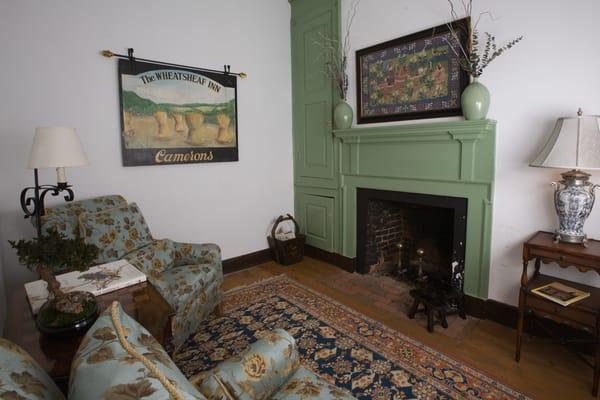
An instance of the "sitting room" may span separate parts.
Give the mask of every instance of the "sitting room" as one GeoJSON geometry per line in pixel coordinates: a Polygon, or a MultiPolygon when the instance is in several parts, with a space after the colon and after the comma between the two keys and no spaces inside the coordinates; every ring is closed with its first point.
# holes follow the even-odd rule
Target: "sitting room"
{"type": "Polygon", "coordinates": [[[0,86],[3,97],[0,118],[0,379],[0,399],[96,400],[171,399],[231,400],[388,399],[597,399],[600,380],[600,212],[593,207],[600,181],[600,53],[594,50],[600,33],[598,0],[297,0],[51,1],[2,1],[0,16],[0,86]]]}

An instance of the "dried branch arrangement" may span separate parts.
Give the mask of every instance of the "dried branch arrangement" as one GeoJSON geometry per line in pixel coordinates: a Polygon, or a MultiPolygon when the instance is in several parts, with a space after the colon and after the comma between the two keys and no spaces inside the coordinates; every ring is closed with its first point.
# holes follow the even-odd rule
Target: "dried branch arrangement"
{"type": "MultiPolygon", "coordinates": [[[[469,75],[476,78],[482,75],[483,71],[491,62],[521,41],[524,36],[519,36],[507,42],[502,46],[498,47],[495,36],[488,32],[484,32],[485,38],[483,46],[480,40],[478,25],[482,16],[487,15],[493,19],[491,12],[487,11],[479,14],[473,23],[472,11],[473,9],[473,0],[460,0],[463,12],[468,17],[472,24],[470,31],[466,33],[469,37],[467,48],[463,48],[460,39],[460,35],[465,33],[458,32],[451,24],[447,24],[454,40],[452,41],[446,41],[449,45],[451,49],[460,60],[461,66],[469,75]]],[[[450,13],[453,21],[459,19],[454,0],[447,0],[450,7],[450,13]]]]}
{"type": "Polygon", "coordinates": [[[350,46],[349,36],[352,25],[357,12],[358,5],[361,0],[356,0],[352,6],[347,17],[343,40],[341,48],[338,39],[319,33],[319,37],[315,44],[321,48],[323,52],[323,56],[325,60],[325,73],[332,81],[335,85],[341,99],[346,101],[349,84],[347,70],[347,63],[350,46]]]}

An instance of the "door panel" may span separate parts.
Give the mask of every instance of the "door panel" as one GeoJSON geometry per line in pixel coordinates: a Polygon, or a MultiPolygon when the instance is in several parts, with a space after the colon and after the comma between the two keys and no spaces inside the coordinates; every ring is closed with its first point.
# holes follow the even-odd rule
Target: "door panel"
{"type": "Polygon", "coordinates": [[[315,176],[319,176],[318,173],[319,169],[327,168],[330,161],[328,154],[328,142],[327,138],[328,132],[323,121],[327,118],[328,106],[326,102],[307,104],[305,107],[305,119],[306,134],[304,140],[305,166],[306,171],[314,171],[315,176]]]}
{"type": "Polygon", "coordinates": [[[304,226],[300,228],[305,232],[307,244],[311,245],[330,252],[334,252],[334,224],[335,198],[308,194],[300,194],[300,218],[304,226]]]}
{"type": "Polygon", "coordinates": [[[332,133],[332,113],[333,87],[330,79],[325,75],[326,61],[319,43],[323,42],[323,38],[331,37],[337,22],[335,18],[334,7],[295,22],[292,29],[292,53],[294,113],[294,138],[295,176],[302,178],[318,178],[330,180],[335,184],[334,164],[334,141],[332,133]]]}

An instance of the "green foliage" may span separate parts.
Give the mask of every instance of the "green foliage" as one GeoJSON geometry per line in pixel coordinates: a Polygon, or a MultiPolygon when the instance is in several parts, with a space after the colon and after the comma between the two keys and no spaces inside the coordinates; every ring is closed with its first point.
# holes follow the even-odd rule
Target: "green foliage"
{"type": "Polygon", "coordinates": [[[481,17],[487,15],[493,19],[491,12],[487,11],[480,12],[478,16],[474,19],[472,18],[473,12],[473,0],[461,0],[460,2],[453,0],[447,0],[450,9],[450,13],[453,21],[459,21],[459,11],[456,10],[462,5],[462,11],[466,15],[470,28],[465,28],[461,26],[456,26],[452,23],[447,24],[452,38],[452,40],[444,39],[454,54],[460,59],[460,67],[472,77],[478,77],[482,75],[483,71],[491,62],[521,41],[524,36],[519,36],[498,48],[495,37],[488,32],[484,32],[486,38],[483,47],[480,46],[478,27],[481,17]],[[466,46],[463,45],[462,40],[466,35],[468,42],[466,46]]]}
{"type": "Polygon", "coordinates": [[[480,45],[478,30],[473,30],[471,37],[471,50],[468,57],[461,57],[460,62],[463,69],[473,77],[478,77],[482,75],[484,69],[495,59],[514,46],[523,39],[522,35],[506,43],[505,45],[498,48],[496,42],[496,38],[488,32],[484,32],[486,37],[483,49],[480,45]]]}
{"type": "Polygon", "coordinates": [[[29,240],[9,241],[10,245],[17,250],[17,255],[20,263],[26,266],[31,270],[35,271],[40,267],[46,267],[57,273],[66,269],[83,271],[90,267],[94,262],[98,254],[99,248],[94,245],[86,244],[83,239],[79,238],[75,239],[67,239],[63,234],[59,233],[55,230],[50,230],[40,238],[36,238],[29,240]]]}
{"type": "Polygon", "coordinates": [[[156,104],[155,102],[141,97],[132,91],[122,91],[123,110],[136,115],[152,115],[158,111],[165,111],[170,115],[188,112],[201,111],[207,117],[213,117],[220,113],[227,113],[233,120],[235,116],[235,99],[232,99],[227,102],[214,104],[202,103],[193,103],[180,105],[165,103],[156,104]]]}
{"type": "Polygon", "coordinates": [[[123,90],[122,93],[122,98],[123,106],[124,110],[131,112],[132,114],[141,115],[151,115],[160,109],[153,101],[146,99],[142,98],[132,91],[127,91],[123,90]]]}

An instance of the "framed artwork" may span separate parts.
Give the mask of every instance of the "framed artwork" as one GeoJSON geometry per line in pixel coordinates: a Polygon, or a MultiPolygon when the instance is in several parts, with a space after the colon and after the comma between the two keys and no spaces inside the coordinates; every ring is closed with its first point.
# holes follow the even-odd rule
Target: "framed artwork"
{"type": "Polygon", "coordinates": [[[357,120],[358,124],[463,115],[459,100],[463,90],[468,84],[468,75],[461,68],[458,47],[450,45],[460,40],[466,49],[471,24],[468,18],[451,23],[455,36],[447,24],[356,51],[357,81],[357,120]]]}
{"type": "Polygon", "coordinates": [[[238,161],[237,96],[237,79],[235,75],[224,73],[214,73],[195,70],[191,68],[173,67],[153,63],[120,59],[118,64],[121,117],[121,134],[123,166],[132,166],[238,161]]]}

